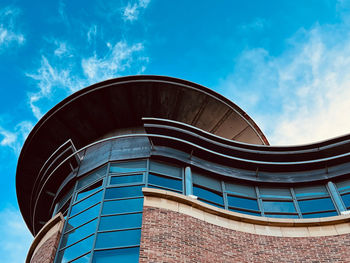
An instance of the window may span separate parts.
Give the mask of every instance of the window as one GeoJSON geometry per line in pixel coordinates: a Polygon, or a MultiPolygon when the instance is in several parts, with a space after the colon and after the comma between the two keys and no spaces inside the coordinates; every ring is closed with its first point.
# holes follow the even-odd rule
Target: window
{"type": "Polygon", "coordinates": [[[222,190],[221,185],[221,181],[215,179],[207,176],[195,173],[193,173],[193,194],[198,197],[198,200],[200,200],[209,204],[216,206],[220,208],[224,208],[224,202],[222,190]]]}

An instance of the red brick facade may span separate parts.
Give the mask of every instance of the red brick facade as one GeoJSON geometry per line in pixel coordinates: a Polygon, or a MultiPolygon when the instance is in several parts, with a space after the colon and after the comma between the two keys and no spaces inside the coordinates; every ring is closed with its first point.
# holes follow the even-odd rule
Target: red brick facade
{"type": "Polygon", "coordinates": [[[42,244],[34,254],[30,262],[31,263],[52,263],[54,259],[56,251],[57,250],[60,237],[60,232],[56,232],[42,244]]]}
{"type": "Polygon", "coordinates": [[[140,258],[140,262],[191,262],[195,263],[202,262],[273,262],[350,262],[350,234],[321,237],[279,237],[251,234],[232,230],[217,226],[181,213],[175,212],[165,209],[150,207],[144,207],[142,230],[140,258]]]}

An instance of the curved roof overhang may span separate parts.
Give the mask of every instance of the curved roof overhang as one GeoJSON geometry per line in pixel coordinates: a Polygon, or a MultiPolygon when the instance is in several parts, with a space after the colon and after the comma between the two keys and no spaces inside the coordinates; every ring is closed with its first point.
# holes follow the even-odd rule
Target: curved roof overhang
{"type": "Polygon", "coordinates": [[[58,104],[43,116],[30,133],[25,142],[19,157],[16,175],[16,186],[19,205],[23,216],[29,227],[30,206],[28,202],[41,168],[56,149],[69,140],[73,142],[76,147],[80,148],[109,134],[113,134],[115,130],[129,127],[142,126],[142,117],[149,117],[169,119],[188,124],[221,137],[250,144],[269,145],[267,139],[252,119],[234,103],[217,93],[207,88],[197,84],[179,79],[169,77],[140,75],[142,76],[131,76],[108,80],[85,88],[71,95],[58,104]]]}

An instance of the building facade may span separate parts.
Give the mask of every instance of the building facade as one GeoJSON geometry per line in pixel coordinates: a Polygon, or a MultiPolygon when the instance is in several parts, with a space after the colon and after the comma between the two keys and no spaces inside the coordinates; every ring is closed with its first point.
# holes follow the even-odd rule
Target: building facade
{"type": "Polygon", "coordinates": [[[267,139],[252,119],[239,107],[224,97],[200,85],[174,78],[155,76],[131,76],[106,81],[83,89],[65,99],[48,112],[31,131],[22,149],[18,163],[16,181],[18,201],[24,220],[35,238],[27,255],[27,263],[56,262],[93,263],[119,262],[350,262],[350,216],[347,211],[350,207],[350,134],[314,144],[295,146],[270,146],[267,139]]]}

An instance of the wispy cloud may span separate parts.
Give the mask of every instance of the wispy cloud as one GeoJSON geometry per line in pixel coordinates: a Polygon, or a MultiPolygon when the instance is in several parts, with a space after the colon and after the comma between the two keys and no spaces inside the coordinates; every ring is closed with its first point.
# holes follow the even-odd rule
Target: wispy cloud
{"type": "Polygon", "coordinates": [[[18,8],[10,7],[7,7],[0,9],[0,52],[1,52],[7,48],[14,44],[16,45],[20,45],[24,43],[25,39],[24,35],[20,32],[16,23],[20,11],[18,8]]]}
{"type": "Polygon", "coordinates": [[[0,239],[0,262],[5,263],[12,263],[25,262],[26,255],[33,238],[29,233],[25,224],[18,210],[12,207],[11,207],[0,210],[0,230],[4,238],[0,239]]]}
{"type": "Polygon", "coordinates": [[[105,53],[101,55],[96,52],[89,56],[85,56],[77,51],[77,49],[69,50],[64,42],[60,43],[54,51],[54,55],[42,56],[40,67],[33,73],[25,74],[37,83],[38,90],[29,94],[29,105],[35,117],[39,120],[44,113],[59,101],[68,95],[84,87],[97,82],[125,74],[129,69],[135,73],[144,70],[149,58],[143,56],[141,52],[144,48],[141,42],[129,45],[126,41],[120,41],[114,44],[107,43],[107,49],[105,53]]]}
{"type": "Polygon", "coordinates": [[[129,21],[131,22],[137,20],[139,16],[141,10],[146,9],[150,2],[150,0],[137,0],[139,1],[129,2],[123,9],[122,7],[122,12],[123,18],[125,21],[129,21]]]}
{"type": "Polygon", "coordinates": [[[23,143],[33,126],[32,122],[26,121],[22,121],[15,126],[14,129],[10,130],[0,126],[0,146],[7,147],[8,147],[13,150],[14,153],[18,156],[20,152],[21,147],[23,143]]]}
{"type": "Polygon", "coordinates": [[[222,81],[221,88],[226,90],[226,94],[250,114],[262,127],[270,141],[272,145],[308,143],[341,135],[350,132],[350,123],[348,115],[350,111],[350,37],[348,25],[345,21],[342,25],[326,26],[315,25],[311,30],[300,29],[289,41],[289,48],[278,57],[272,57],[266,49],[245,50],[240,58],[232,75],[222,81]]]}
{"type": "Polygon", "coordinates": [[[259,17],[258,17],[251,21],[251,22],[239,25],[238,28],[241,31],[246,31],[244,32],[251,31],[260,31],[264,29],[265,27],[269,25],[268,21],[266,19],[259,17]]]}

